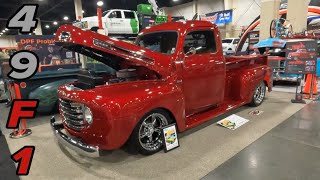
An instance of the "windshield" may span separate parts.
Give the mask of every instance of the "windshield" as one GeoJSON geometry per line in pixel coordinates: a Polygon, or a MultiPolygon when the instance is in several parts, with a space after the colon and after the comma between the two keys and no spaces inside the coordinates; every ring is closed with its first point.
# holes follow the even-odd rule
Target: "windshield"
{"type": "Polygon", "coordinates": [[[223,42],[221,43],[232,43],[232,39],[225,39],[221,41],[223,42]]]}
{"type": "Polygon", "coordinates": [[[159,52],[165,54],[171,54],[175,53],[178,37],[178,33],[176,32],[158,32],[156,33],[152,33],[140,36],[137,41],[136,43],[138,46],[146,48],[152,51],[159,52]]]}
{"type": "Polygon", "coordinates": [[[103,17],[107,15],[110,11],[109,9],[108,11],[104,11],[102,14],[103,17]]]}

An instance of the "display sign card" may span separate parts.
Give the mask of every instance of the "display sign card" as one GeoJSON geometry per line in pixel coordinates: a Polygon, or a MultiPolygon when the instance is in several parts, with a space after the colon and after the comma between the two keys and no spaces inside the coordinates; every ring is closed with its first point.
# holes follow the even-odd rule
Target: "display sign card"
{"type": "Polygon", "coordinates": [[[291,74],[315,74],[316,72],[317,60],[317,43],[316,41],[311,39],[312,40],[289,40],[286,45],[286,73],[291,74]]]}
{"type": "Polygon", "coordinates": [[[168,126],[163,128],[164,150],[166,152],[167,152],[174,149],[179,147],[179,143],[178,136],[175,123],[172,125],[168,126]]]}
{"type": "Polygon", "coordinates": [[[250,121],[248,120],[243,118],[234,114],[216,123],[218,124],[229,129],[234,130],[247,123],[248,122],[250,121]]]}
{"type": "Polygon", "coordinates": [[[249,114],[252,115],[258,116],[264,113],[264,111],[258,110],[252,110],[254,111],[250,111],[249,114]]]}

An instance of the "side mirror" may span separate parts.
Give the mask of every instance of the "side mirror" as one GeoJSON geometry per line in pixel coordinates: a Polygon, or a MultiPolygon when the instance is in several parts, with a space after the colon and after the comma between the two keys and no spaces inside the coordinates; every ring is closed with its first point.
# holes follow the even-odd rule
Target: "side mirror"
{"type": "Polygon", "coordinates": [[[195,47],[191,47],[187,53],[185,54],[188,55],[195,55],[197,53],[197,49],[195,47]]]}

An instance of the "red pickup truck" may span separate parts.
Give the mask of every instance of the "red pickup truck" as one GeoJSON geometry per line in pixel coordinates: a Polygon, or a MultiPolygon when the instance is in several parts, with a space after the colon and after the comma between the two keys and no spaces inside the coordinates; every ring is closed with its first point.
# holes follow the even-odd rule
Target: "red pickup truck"
{"type": "Polygon", "coordinates": [[[116,70],[117,74],[102,74],[96,75],[84,70],[79,76],[78,81],[59,88],[58,93],[60,100],[60,111],[62,123],[56,122],[55,118],[51,118],[51,125],[59,142],[86,156],[95,157],[100,156],[103,151],[117,149],[126,144],[142,154],[149,155],[159,151],[163,147],[162,135],[162,128],[170,124],[176,123],[179,133],[189,129],[240,106],[248,104],[258,106],[263,102],[266,92],[266,86],[271,92],[272,70],[267,66],[267,56],[254,56],[224,57],[219,31],[217,26],[208,22],[197,21],[175,22],[147,28],[138,35],[135,45],[89,31],[85,31],[73,26],[65,25],[59,28],[56,37],[56,43],[65,48],[78,52],[102,62],[116,70]]]}

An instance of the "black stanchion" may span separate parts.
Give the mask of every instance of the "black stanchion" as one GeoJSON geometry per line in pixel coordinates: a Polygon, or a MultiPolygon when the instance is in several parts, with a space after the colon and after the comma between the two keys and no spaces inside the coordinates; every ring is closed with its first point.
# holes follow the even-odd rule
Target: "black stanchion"
{"type": "Polygon", "coordinates": [[[297,75],[297,83],[296,88],[295,99],[292,99],[291,102],[294,103],[306,104],[306,102],[307,101],[303,100],[303,95],[300,93],[298,93],[299,84],[301,83],[301,78],[300,80],[299,75],[297,75]]]}

